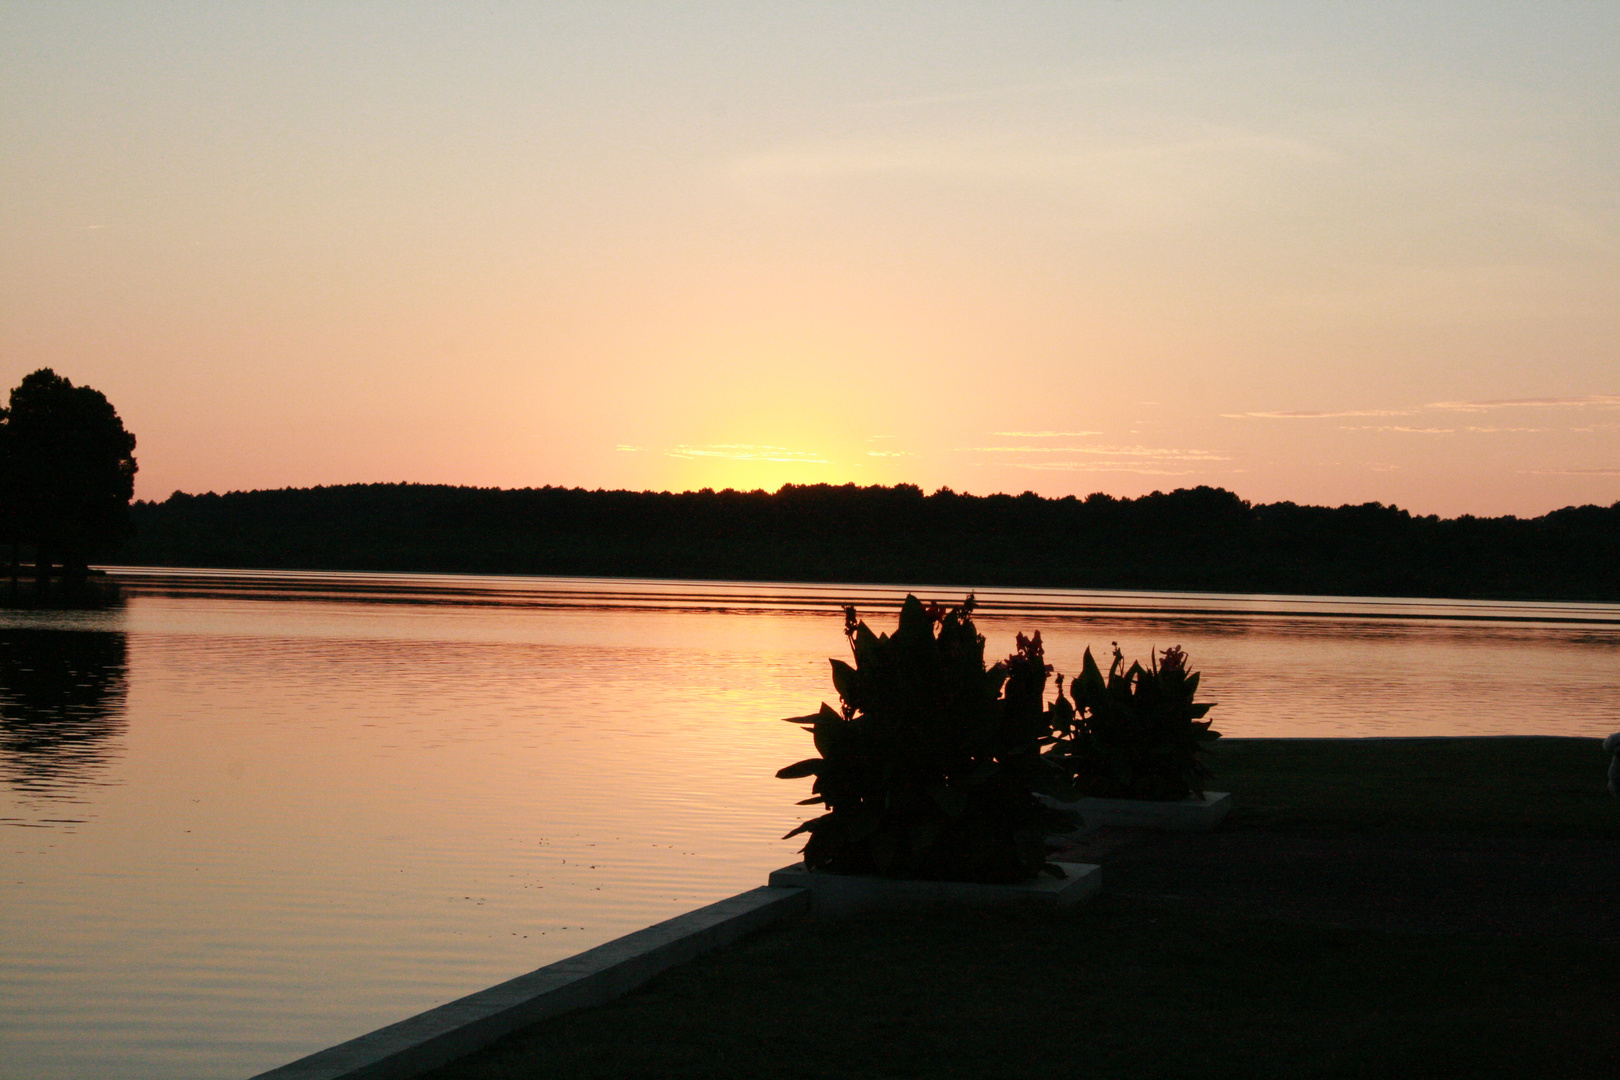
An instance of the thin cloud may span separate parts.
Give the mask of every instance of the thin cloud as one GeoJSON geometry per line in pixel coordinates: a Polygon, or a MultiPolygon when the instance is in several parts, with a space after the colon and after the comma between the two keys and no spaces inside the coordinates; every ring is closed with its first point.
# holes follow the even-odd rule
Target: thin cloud
{"type": "Polygon", "coordinates": [[[615,448],[617,452],[645,452],[647,448],[643,447],[626,444],[618,444],[615,448]]]}
{"type": "Polygon", "coordinates": [[[1181,476],[1194,475],[1194,470],[1177,470],[1160,468],[1148,463],[1089,461],[1057,461],[1053,462],[1024,462],[1014,463],[1014,467],[1030,470],[1100,473],[1124,473],[1160,476],[1181,476]]]}
{"type": "Polygon", "coordinates": [[[1082,83],[1077,79],[1065,79],[1010,84],[951,92],[891,98],[859,103],[854,107],[864,110],[883,110],[912,108],[922,106],[963,104],[1015,97],[1042,96],[1071,91],[1082,83]]]}
{"type": "Polygon", "coordinates": [[[1099,431],[998,431],[993,433],[996,437],[1013,438],[1073,438],[1095,436],[1103,433],[1099,431]]]}
{"type": "Polygon", "coordinates": [[[1000,453],[1026,453],[1037,454],[1060,453],[1108,453],[1107,449],[1078,446],[1065,446],[1014,445],[1010,446],[991,446],[955,448],[963,452],[1000,453]]]}
{"type": "Polygon", "coordinates": [[[1508,408],[1578,408],[1594,406],[1603,407],[1620,407],[1620,395],[1605,394],[1570,397],[1506,399],[1479,401],[1457,401],[1428,403],[1424,408],[1461,411],[1484,411],[1508,408]]]}
{"type": "Polygon", "coordinates": [[[811,140],[732,158],[725,169],[734,182],[835,181],[881,177],[949,179],[999,183],[1080,184],[1114,198],[1129,201],[1154,184],[1099,184],[1099,177],[1149,175],[1170,183],[1181,176],[1184,166],[1221,157],[1236,165],[1240,177],[1257,168],[1275,168],[1279,161],[1330,162],[1333,156],[1304,141],[1239,128],[1203,125],[1171,135],[1131,142],[1054,143],[1041,135],[994,132],[958,137],[875,137],[811,140]]]}
{"type": "Polygon", "coordinates": [[[915,453],[908,451],[877,451],[867,451],[867,456],[888,458],[909,457],[916,456],[915,453]]]}
{"type": "MultiPolygon", "coordinates": [[[[1298,420],[1411,416],[1425,410],[1476,412],[1513,408],[1620,408],[1620,395],[1601,394],[1567,397],[1560,397],[1430,402],[1418,408],[1401,409],[1329,410],[1269,410],[1218,414],[1222,419],[1265,419],[1298,420]]],[[[1545,429],[1525,428],[1494,428],[1479,427],[1464,429],[1475,431],[1536,431],[1545,429]]],[[[1438,430],[1431,429],[1365,428],[1369,430],[1438,430]]]]}
{"type": "Polygon", "coordinates": [[[1219,414],[1221,418],[1238,419],[1258,418],[1263,419],[1310,419],[1405,416],[1414,414],[1416,410],[1344,410],[1342,411],[1256,411],[1240,413],[1227,413],[1219,414]]]}
{"type": "Polygon", "coordinates": [[[1105,457],[1150,458],[1179,461],[1221,461],[1230,460],[1228,456],[1195,449],[1158,448],[1137,446],[992,446],[956,448],[961,452],[1026,454],[1069,453],[1092,455],[1105,457]]]}
{"type": "Polygon", "coordinates": [[[827,460],[811,452],[792,450],[784,447],[749,444],[710,444],[699,446],[683,444],[665,450],[666,456],[684,459],[716,459],[827,464],[827,460]]]}
{"type": "Polygon", "coordinates": [[[1567,469],[1516,470],[1519,474],[1534,475],[1600,476],[1620,476],[1620,468],[1571,468],[1567,469]]]}
{"type": "Polygon", "coordinates": [[[1428,428],[1399,425],[1340,425],[1338,430],[1355,431],[1370,431],[1427,434],[1486,433],[1530,433],[1543,432],[1549,430],[1544,428],[1484,426],[1469,425],[1457,428],[1446,428],[1432,427],[1428,428]]]}

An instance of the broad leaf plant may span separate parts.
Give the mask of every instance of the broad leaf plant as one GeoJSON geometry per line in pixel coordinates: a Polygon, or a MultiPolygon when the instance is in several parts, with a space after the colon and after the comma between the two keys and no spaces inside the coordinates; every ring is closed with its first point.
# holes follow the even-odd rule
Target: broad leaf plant
{"type": "Polygon", "coordinates": [[[1127,670],[1116,642],[1111,666],[1105,678],[1088,648],[1084,655],[1082,674],[1070,683],[1071,701],[1063,697],[1061,676],[1058,683],[1059,697],[1049,710],[1053,725],[1047,757],[1063,768],[1077,795],[1171,801],[1204,794],[1204,782],[1211,774],[1200,758],[1203,751],[1219,734],[1204,717],[1214,704],[1194,702],[1201,674],[1187,671],[1187,656],[1179,646],[1167,649],[1146,668],[1134,661],[1127,670]]]}
{"type": "Polygon", "coordinates": [[[809,870],[939,880],[1012,882],[1061,871],[1047,862],[1046,836],[1074,828],[1074,816],[1047,806],[1036,796],[1064,791],[1065,777],[1056,760],[1041,752],[1051,742],[1053,718],[1043,703],[1050,668],[1044,662],[1039,634],[1027,640],[1021,634],[1013,656],[986,668],[984,640],[972,623],[973,598],[949,610],[906,596],[894,634],[874,634],[851,607],[845,608],[845,630],[855,662],[830,661],[840,709],[824,704],[816,715],[788,718],[811,731],[817,755],[781,769],[783,779],[814,777],[812,795],[800,805],[822,805],[826,811],[786,835],[809,834],[802,854],[809,870]]]}

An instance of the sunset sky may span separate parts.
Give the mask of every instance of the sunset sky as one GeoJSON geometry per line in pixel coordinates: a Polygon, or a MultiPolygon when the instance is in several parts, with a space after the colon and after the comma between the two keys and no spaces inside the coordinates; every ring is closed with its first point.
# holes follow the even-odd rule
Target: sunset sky
{"type": "Polygon", "coordinates": [[[1620,4],[1197,4],[21,3],[0,5],[0,377],[8,387],[43,365],[106,392],[139,440],[137,495],[373,481],[664,489],[846,481],[1061,495],[1223,485],[1254,501],[1395,503],[1419,513],[1527,514],[1620,496],[1620,4]]]}

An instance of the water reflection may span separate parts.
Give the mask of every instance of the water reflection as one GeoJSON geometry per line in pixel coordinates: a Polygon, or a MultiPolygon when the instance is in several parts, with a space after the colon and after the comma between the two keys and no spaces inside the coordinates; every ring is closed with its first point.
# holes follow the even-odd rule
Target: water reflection
{"type": "Polygon", "coordinates": [[[783,612],[822,614],[853,602],[863,612],[897,612],[906,592],[954,603],[970,592],[977,596],[979,614],[1049,618],[1103,617],[1133,619],[1286,618],[1292,621],[1355,618],[1419,622],[1510,622],[1620,626],[1620,605],[1557,601],[1492,601],[1425,598],[1175,593],[995,587],[703,581],[390,573],[107,567],[126,595],[277,601],[287,600],[458,607],[613,609],[663,610],[728,614],[783,612]]]}
{"type": "MultiPolygon", "coordinates": [[[[890,627],[904,587],[159,571],[117,573],[129,602],[116,612],[0,611],[0,827],[0,939],[0,1079],[189,1080],[251,1074],[760,883],[799,846],[778,838],[798,821],[803,787],[775,780],[776,769],[805,755],[805,733],[780,721],[832,696],[827,657],[843,655],[842,602],[890,627]]],[[[1017,633],[1042,629],[1049,661],[1072,677],[1087,646],[1102,657],[1115,639],[1131,657],[1180,643],[1203,672],[1218,729],[1232,735],[1607,734],[1614,729],[1620,605],[1542,605],[1364,598],[1222,597],[983,589],[981,626],[992,657],[1007,654],[1017,633]]],[[[929,589],[924,596],[958,601],[967,589],[929,589]]]]}
{"type": "Polygon", "coordinates": [[[127,639],[122,632],[0,628],[0,778],[23,794],[45,796],[69,795],[78,787],[98,780],[115,754],[126,725],[127,671],[127,639]]]}

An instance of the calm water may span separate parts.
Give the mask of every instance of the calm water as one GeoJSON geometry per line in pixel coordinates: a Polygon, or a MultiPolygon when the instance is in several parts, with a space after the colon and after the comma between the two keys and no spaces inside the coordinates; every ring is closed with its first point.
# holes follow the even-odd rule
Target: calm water
{"type": "MultiPolygon", "coordinates": [[[[778,718],[808,712],[832,695],[825,658],[843,653],[839,604],[852,601],[884,628],[905,590],[859,587],[395,576],[121,572],[130,600],[120,611],[0,614],[0,1077],[243,1077],[745,888],[792,859],[797,845],[777,838],[799,820],[806,781],[775,781],[774,769],[809,753],[807,735],[778,718]]],[[[979,623],[995,656],[1011,651],[1014,631],[1040,629],[1057,668],[1073,673],[1087,644],[1103,656],[1114,639],[1131,655],[1182,643],[1204,676],[1217,728],[1233,735],[1605,734],[1620,727],[1620,606],[982,590],[979,623]]]]}

